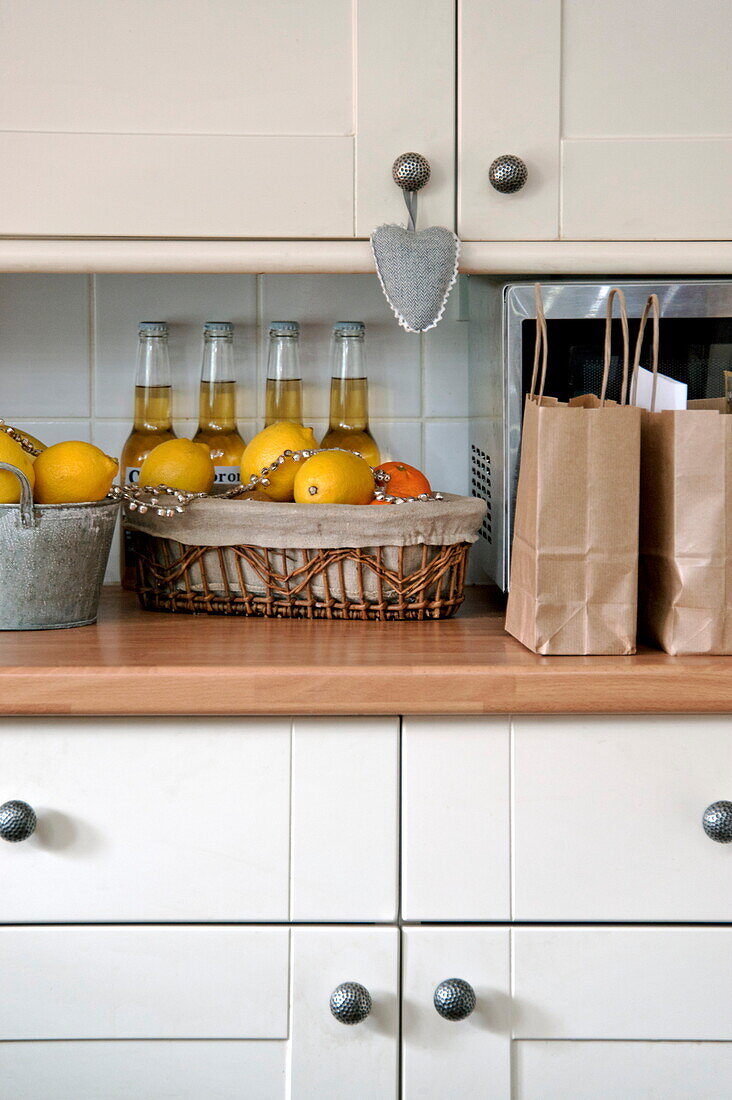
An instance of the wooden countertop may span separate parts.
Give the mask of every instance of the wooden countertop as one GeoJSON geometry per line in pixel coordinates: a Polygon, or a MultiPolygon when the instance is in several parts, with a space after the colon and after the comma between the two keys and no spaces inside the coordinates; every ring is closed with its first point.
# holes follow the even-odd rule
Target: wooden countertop
{"type": "Polygon", "coordinates": [[[0,633],[0,713],[7,715],[282,714],[416,714],[732,712],[732,657],[673,657],[645,649],[632,657],[536,657],[502,631],[502,605],[494,590],[472,588],[460,615],[446,622],[402,623],[320,622],[189,616],[139,611],[135,597],[114,587],[104,591],[98,625],[65,631],[0,633]]]}

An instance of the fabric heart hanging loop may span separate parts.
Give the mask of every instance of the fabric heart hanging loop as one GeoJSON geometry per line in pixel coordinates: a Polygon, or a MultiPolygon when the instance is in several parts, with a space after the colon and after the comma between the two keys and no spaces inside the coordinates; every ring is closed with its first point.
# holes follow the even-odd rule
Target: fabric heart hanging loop
{"type": "Polygon", "coordinates": [[[429,180],[431,173],[428,161],[418,153],[406,153],[397,158],[392,168],[393,180],[402,188],[408,215],[408,226],[382,225],[372,232],[371,243],[377,272],[383,292],[400,325],[409,332],[421,332],[433,328],[441,319],[451,290],[457,278],[459,257],[459,239],[450,229],[434,226],[417,232],[417,193],[429,180]]]}

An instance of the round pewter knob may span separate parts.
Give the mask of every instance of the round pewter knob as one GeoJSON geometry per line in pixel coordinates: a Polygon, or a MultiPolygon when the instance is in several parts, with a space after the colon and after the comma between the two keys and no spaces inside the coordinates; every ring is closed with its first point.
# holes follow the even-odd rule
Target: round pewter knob
{"type": "Polygon", "coordinates": [[[371,1013],[372,1002],[369,992],[364,986],[357,982],[347,981],[339,985],[332,993],[330,999],[330,1009],[333,1016],[340,1022],[347,1025],[359,1024],[371,1013]]]}
{"type": "Polygon", "coordinates": [[[400,155],[394,162],[392,168],[392,176],[395,183],[405,191],[416,192],[426,185],[431,175],[431,168],[426,158],[417,152],[409,152],[400,155]]]}
{"type": "Polygon", "coordinates": [[[19,842],[28,839],[33,833],[36,827],[37,820],[35,812],[26,802],[18,800],[12,800],[0,805],[0,837],[9,842],[19,842]]]}
{"type": "Polygon", "coordinates": [[[710,804],[704,812],[702,821],[704,830],[711,839],[720,843],[732,843],[732,802],[721,800],[710,804]]]}
{"type": "Polygon", "coordinates": [[[509,194],[519,191],[525,184],[528,177],[528,171],[525,162],[519,157],[509,154],[504,154],[495,159],[489,167],[489,180],[494,189],[503,194],[509,194]]]}
{"type": "Polygon", "coordinates": [[[458,978],[453,978],[442,981],[436,988],[434,995],[434,1006],[439,1015],[448,1020],[455,1021],[463,1020],[472,1013],[476,1006],[476,995],[471,985],[465,980],[458,978]]]}

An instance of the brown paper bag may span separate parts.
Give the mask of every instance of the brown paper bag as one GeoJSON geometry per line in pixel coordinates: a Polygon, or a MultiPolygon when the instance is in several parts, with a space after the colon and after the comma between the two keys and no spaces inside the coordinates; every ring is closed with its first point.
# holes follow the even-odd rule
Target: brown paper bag
{"type": "MultiPolygon", "coordinates": [[[[687,411],[642,411],[641,508],[639,585],[640,630],[669,654],[732,654],[732,416],[726,415],[726,400],[691,402],[687,411]]],[[[646,304],[636,345],[633,366],[634,383],[640,357],[644,326],[649,312],[653,311],[653,339],[652,370],[658,372],[658,301],[653,295],[646,304]]]]}
{"type": "Polygon", "coordinates": [[[637,590],[640,429],[640,410],[627,405],[628,367],[628,327],[623,293],[614,288],[608,295],[603,383],[600,398],[581,399],[565,404],[543,398],[547,358],[547,336],[539,286],[536,287],[537,340],[531,389],[525,404],[506,629],[532,651],[544,654],[631,654],[635,651],[637,590]],[[624,346],[621,404],[612,406],[604,400],[609,372],[612,310],[616,295],[620,304],[624,346]],[[543,361],[537,396],[536,389],[540,351],[543,361]]]}

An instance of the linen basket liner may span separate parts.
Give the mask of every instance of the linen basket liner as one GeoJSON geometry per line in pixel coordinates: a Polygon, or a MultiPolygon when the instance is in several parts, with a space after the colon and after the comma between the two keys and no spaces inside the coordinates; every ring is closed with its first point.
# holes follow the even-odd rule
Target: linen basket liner
{"type": "Polygon", "coordinates": [[[182,514],[169,518],[160,517],[155,513],[126,513],[125,527],[176,541],[186,546],[224,547],[245,545],[278,549],[335,549],[401,546],[438,546],[475,542],[487,509],[482,499],[444,494],[443,501],[369,506],[278,503],[253,500],[217,500],[214,496],[192,502],[182,514]]]}

